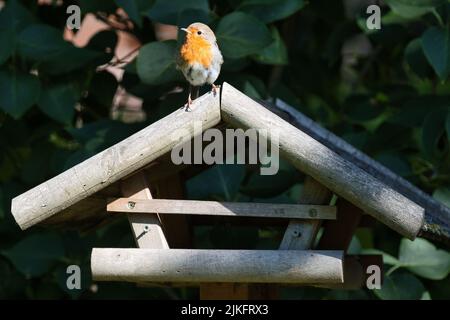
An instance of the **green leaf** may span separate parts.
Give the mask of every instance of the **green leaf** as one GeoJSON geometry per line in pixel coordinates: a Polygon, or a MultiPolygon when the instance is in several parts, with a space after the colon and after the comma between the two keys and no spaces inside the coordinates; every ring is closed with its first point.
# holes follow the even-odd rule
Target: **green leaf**
{"type": "Polygon", "coordinates": [[[2,44],[0,47],[0,65],[4,63],[11,55],[13,52],[14,46],[13,48],[13,43],[14,39],[12,33],[8,30],[4,29],[0,29],[0,43],[2,44]]]}
{"type": "Polygon", "coordinates": [[[107,71],[101,72],[96,72],[90,84],[89,93],[89,97],[93,97],[96,102],[102,106],[107,107],[108,111],[112,104],[113,100],[116,93],[118,85],[117,80],[114,75],[107,71]]]}
{"type": "Polygon", "coordinates": [[[240,192],[247,196],[261,198],[268,198],[277,196],[286,191],[290,188],[299,180],[300,176],[299,172],[294,167],[284,160],[280,159],[279,170],[275,175],[261,175],[259,169],[256,171],[247,179],[245,184],[240,188],[240,192]]]}
{"type": "Polygon", "coordinates": [[[270,45],[272,41],[272,37],[267,27],[261,22],[252,16],[241,12],[234,12],[227,15],[220,20],[216,32],[219,45],[225,57],[237,59],[240,58],[257,53],[261,50],[270,45]]]}
{"type": "Polygon", "coordinates": [[[445,205],[450,208],[450,188],[446,187],[440,187],[433,192],[433,198],[434,198],[439,201],[445,205]]]}
{"type": "Polygon", "coordinates": [[[48,73],[53,75],[57,75],[69,72],[77,69],[87,64],[104,55],[104,53],[88,49],[75,47],[70,43],[63,40],[61,31],[55,28],[44,25],[31,25],[21,32],[19,42],[19,52],[22,56],[31,60],[40,62],[39,69],[44,70],[48,73]]]}
{"type": "Polygon", "coordinates": [[[259,78],[255,76],[247,74],[241,73],[235,73],[231,76],[229,76],[225,79],[231,84],[250,97],[254,99],[264,99],[267,93],[267,90],[263,81],[259,78]]]}
{"type": "Polygon", "coordinates": [[[12,299],[17,298],[24,297],[24,293],[28,282],[23,275],[16,271],[13,265],[5,258],[0,256],[0,279],[3,279],[0,282],[0,299],[12,299]]]}
{"type": "Polygon", "coordinates": [[[423,78],[428,77],[432,74],[432,70],[423,51],[421,42],[421,38],[416,38],[409,43],[405,49],[404,53],[404,57],[407,64],[412,71],[418,76],[423,78]]]}
{"type": "Polygon", "coordinates": [[[211,168],[192,178],[186,182],[186,186],[188,198],[193,199],[218,199],[228,201],[234,201],[237,195],[239,188],[244,177],[244,165],[230,164],[224,164],[220,165],[216,165],[211,168]]]}
{"type": "Polygon", "coordinates": [[[380,250],[374,249],[363,249],[361,253],[363,254],[372,255],[382,255],[383,257],[383,262],[384,264],[393,265],[397,265],[400,263],[398,259],[380,250]]]}
{"type": "Polygon", "coordinates": [[[415,276],[410,273],[406,272],[397,272],[390,275],[386,275],[384,278],[384,282],[381,289],[377,289],[373,291],[377,297],[383,300],[420,300],[426,291],[425,287],[423,285],[415,276]]]}
{"type": "Polygon", "coordinates": [[[444,156],[448,148],[448,143],[445,145],[440,143],[441,139],[445,134],[445,124],[446,118],[449,108],[444,107],[440,108],[437,108],[429,113],[426,117],[423,124],[422,131],[422,147],[426,155],[431,159],[439,159],[444,156]]]}
{"type": "Polygon", "coordinates": [[[61,83],[63,84],[54,85],[43,89],[38,102],[39,108],[46,114],[53,119],[66,125],[70,125],[73,119],[75,112],[75,106],[80,97],[79,93],[71,83],[61,83]]]}
{"type": "Polygon", "coordinates": [[[41,276],[50,270],[56,261],[64,257],[65,251],[59,236],[52,234],[40,233],[42,234],[34,234],[29,236],[17,243],[11,248],[2,252],[14,265],[18,270],[28,278],[41,276]]]}
{"type": "Polygon", "coordinates": [[[177,25],[181,27],[186,27],[195,22],[200,22],[208,25],[210,23],[211,19],[211,15],[209,11],[202,10],[202,9],[189,8],[180,12],[178,18],[177,25]]]}
{"type": "Polygon", "coordinates": [[[372,120],[381,115],[384,110],[383,106],[378,104],[377,101],[366,95],[353,95],[349,96],[345,102],[345,113],[349,118],[352,122],[361,123],[367,122],[372,120]]]}
{"type": "Polygon", "coordinates": [[[207,0],[174,0],[170,1],[164,0],[156,0],[154,4],[147,12],[147,16],[151,19],[155,21],[167,24],[177,25],[178,19],[181,12],[187,9],[198,9],[202,11],[209,12],[209,5],[207,0]]]}
{"type": "Polygon", "coordinates": [[[115,3],[125,11],[130,19],[134,21],[139,27],[142,27],[142,16],[144,12],[150,8],[154,1],[148,0],[115,0],[115,3]]]}
{"type": "MultiPolygon", "coordinates": [[[[19,32],[30,23],[34,22],[35,19],[31,13],[17,0],[11,0],[6,3],[4,8],[0,12],[0,32],[8,32],[8,39],[6,43],[11,43],[11,50],[14,50],[17,36],[19,32]]],[[[2,41],[2,46],[4,46],[4,42],[2,41]]],[[[5,47],[3,50],[7,50],[5,47]]],[[[0,52],[2,51],[0,48],[0,52]]],[[[1,52],[0,55],[1,58],[1,52]]]]}
{"type": "Polygon", "coordinates": [[[401,266],[408,268],[412,272],[424,278],[434,280],[441,280],[445,278],[450,271],[450,253],[443,250],[439,250],[430,242],[424,239],[417,238],[413,241],[406,239],[402,239],[399,251],[399,258],[401,266]]]}
{"type": "Polygon", "coordinates": [[[399,175],[404,177],[409,176],[412,174],[410,165],[408,161],[403,154],[399,152],[390,151],[386,151],[376,155],[375,159],[399,175]]]}
{"type": "Polygon", "coordinates": [[[5,214],[5,212],[4,207],[5,209],[4,200],[4,196],[1,186],[0,188],[0,219],[4,218],[5,214]]]}
{"type": "Polygon", "coordinates": [[[0,108],[16,119],[21,117],[38,99],[40,91],[40,83],[37,77],[30,74],[20,73],[14,69],[10,71],[0,71],[0,108]]]}
{"type": "Polygon", "coordinates": [[[449,28],[430,27],[421,37],[422,45],[425,55],[438,76],[445,81],[450,73],[450,33],[449,28]]]}
{"type": "Polygon", "coordinates": [[[152,42],[147,44],[140,49],[137,59],[137,72],[141,80],[145,83],[151,85],[157,85],[167,83],[180,78],[180,74],[176,69],[175,65],[176,41],[172,40],[161,42],[152,42]]]}
{"type": "Polygon", "coordinates": [[[50,144],[46,142],[41,143],[36,143],[33,149],[31,149],[31,153],[24,162],[21,168],[20,173],[20,177],[22,181],[29,185],[36,185],[43,182],[49,175],[49,166],[50,158],[55,148],[50,144]]]}
{"type": "Polygon", "coordinates": [[[288,62],[288,56],[287,49],[276,27],[272,27],[271,29],[273,40],[272,44],[271,44],[262,50],[252,58],[256,61],[263,64],[278,65],[286,65],[288,62]]]}
{"type": "Polygon", "coordinates": [[[51,60],[47,60],[43,62],[39,65],[39,69],[51,75],[59,75],[68,73],[79,69],[89,67],[87,66],[94,67],[100,64],[97,60],[103,56],[102,53],[83,48],[79,48],[71,46],[68,46],[63,50],[55,57],[51,60]],[[68,60],[71,63],[67,63],[68,60]]]}
{"type": "Polygon", "coordinates": [[[402,17],[411,19],[416,18],[429,12],[439,5],[443,4],[445,0],[384,0],[391,8],[393,12],[402,17]]]}
{"type": "Polygon", "coordinates": [[[446,125],[447,137],[449,141],[450,139],[450,111],[449,111],[446,118],[446,122],[445,127],[446,125]]]}
{"type": "Polygon", "coordinates": [[[24,57],[38,61],[47,60],[51,59],[67,46],[71,45],[64,41],[60,30],[47,25],[35,24],[36,25],[31,25],[26,28],[20,33],[19,44],[19,54],[24,57]]]}
{"type": "Polygon", "coordinates": [[[306,3],[302,0],[243,0],[236,10],[244,12],[250,14],[254,16],[260,20],[266,23],[270,23],[278,20],[283,19],[293,14],[297,11],[304,7],[306,3]]]}

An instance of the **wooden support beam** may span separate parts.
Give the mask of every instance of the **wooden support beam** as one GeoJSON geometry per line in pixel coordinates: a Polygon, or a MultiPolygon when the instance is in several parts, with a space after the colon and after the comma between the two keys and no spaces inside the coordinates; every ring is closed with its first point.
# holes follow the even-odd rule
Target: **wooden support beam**
{"type": "MultiPolygon", "coordinates": [[[[288,225],[282,239],[279,249],[282,250],[306,250],[311,248],[321,225],[321,220],[291,220],[288,225]]],[[[303,187],[299,199],[299,203],[306,204],[329,204],[332,194],[328,189],[309,176],[307,176],[304,181],[303,187]]],[[[269,284],[267,291],[271,292],[271,296],[277,296],[278,294],[279,288],[269,284]]]]}
{"type": "MultiPolygon", "coordinates": [[[[294,220],[290,221],[282,240],[280,247],[281,250],[303,250],[311,248],[314,242],[317,233],[320,227],[320,220],[314,220],[316,219],[304,221],[294,220]]],[[[328,189],[312,178],[308,176],[305,179],[301,195],[300,194],[299,203],[306,204],[329,204],[332,194],[328,189]]]]}
{"type": "MultiPolygon", "coordinates": [[[[129,220],[137,246],[140,248],[149,248],[168,249],[169,247],[166,239],[157,213],[156,212],[152,214],[144,214],[128,215],[129,220]]],[[[128,201],[132,200],[136,201],[140,199],[152,199],[152,195],[143,172],[141,171],[121,182],[121,186],[122,194],[127,197],[128,201]]]]}
{"type": "Polygon", "coordinates": [[[198,283],[211,282],[279,283],[314,283],[321,284],[343,282],[343,251],[312,251],[290,250],[212,250],[178,249],[163,250],[159,249],[136,249],[94,248],[91,257],[91,267],[93,279],[97,281],[160,282],[194,282],[198,283]]]}
{"type": "Polygon", "coordinates": [[[383,282],[383,259],[382,255],[349,255],[344,257],[344,282],[337,284],[327,284],[329,285],[317,284],[313,286],[333,289],[356,290],[361,289],[367,287],[367,281],[372,272],[368,272],[368,266],[376,266],[380,269],[381,283],[383,282]]]}
{"type": "Polygon", "coordinates": [[[207,201],[183,200],[154,199],[150,200],[134,199],[132,201],[128,198],[120,198],[109,201],[106,211],[113,212],[138,213],[152,213],[157,212],[161,214],[207,215],[229,216],[252,217],[280,218],[303,219],[336,219],[336,207],[332,206],[318,205],[277,204],[263,203],[241,203],[229,202],[207,201]]]}
{"type": "Polygon", "coordinates": [[[323,224],[323,233],[320,239],[317,247],[318,249],[337,250],[342,250],[346,252],[362,217],[363,211],[344,199],[341,198],[337,201],[336,205],[338,209],[337,220],[325,222],[323,224]]]}
{"type": "MultiPolygon", "coordinates": [[[[159,216],[163,226],[164,231],[170,247],[173,248],[192,248],[192,228],[190,224],[190,217],[183,215],[170,215],[160,214],[159,216]]],[[[156,182],[157,196],[158,198],[173,199],[180,199],[184,198],[184,186],[179,174],[175,174],[165,178],[156,182]]],[[[161,213],[160,211],[154,211],[161,213]]]]}
{"type": "Polygon", "coordinates": [[[412,240],[417,236],[424,222],[424,209],[379,180],[369,174],[352,163],[344,159],[328,148],[274,114],[261,105],[226,83],[222,86],[221,113],[223,121],[242,129],[254,128],[263,129],[259,133],[271,141],[275,137],[269,133],[277,133],[277,141],[279,145],[280,154],[300,170],[311,176],[332,191],[340,195],[404,236],[412,240]]]}

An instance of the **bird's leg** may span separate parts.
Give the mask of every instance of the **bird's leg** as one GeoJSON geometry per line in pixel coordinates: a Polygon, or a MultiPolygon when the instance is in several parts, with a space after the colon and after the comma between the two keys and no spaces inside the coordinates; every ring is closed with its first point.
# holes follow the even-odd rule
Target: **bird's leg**
{"type": "Polygon", "coordinates": [[[212,87],[212,91],[214,95],[214,97],[217,93],[219,89],[219,86],[216,86],[213,82],[212,87]]]}
{"type": "Polygon", "coordinates": [[[192,90],[192,85],[189,85],[189,92],[187,104],[186,103],[185,108],[186,106],[185,111],[189,111],[192,104],[192,100],[191,96],[192,90]]]}

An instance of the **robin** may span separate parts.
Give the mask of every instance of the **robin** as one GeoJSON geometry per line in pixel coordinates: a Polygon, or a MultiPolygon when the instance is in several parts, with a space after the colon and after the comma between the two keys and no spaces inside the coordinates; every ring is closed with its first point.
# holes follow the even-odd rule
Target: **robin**
{"type": "Polygon", "coordinates": [[[176,59],[177,68],[181,70],[186,79],[190,84],[189,94],[186,109],[188,110],[192,103],[192,87],[197,87],[206,84],[211,84],[213,93],[217,93],[218,88],[214,83],[218,77],[223,63],[223,58],[218,46],[214,32],[204,23],[193,23],[187,28],[181,28],[186,34],[184,42],[179,49],[176,59]]]}

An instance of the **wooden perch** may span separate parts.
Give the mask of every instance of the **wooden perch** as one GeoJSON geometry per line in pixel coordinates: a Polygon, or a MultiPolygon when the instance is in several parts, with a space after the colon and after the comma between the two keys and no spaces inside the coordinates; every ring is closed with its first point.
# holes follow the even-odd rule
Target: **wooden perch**
{"type": "Polygon", "coordinates": [[[257,250],[211,250],[177,249],[164,250],[160,249],[126,249],[94,248],[91,257],[91,267],[93,279],[97,281],[159,282],[189,282],[193,283],[216,282],[276,283],[312,283],[316,284],[337,283],[343,283],[343,251],[257,250]]]}
{"type": "Polygon", "coordinates": [[[203,129],[211,128],[220,122],[219,95],[214,96],[211,92],[195,100],[191,112],[185,112],[183,108],[178,110],[118,143],[51,179],[13,199],[11,211],[21,229],[25,229],[44,220],[126,176],[142,168],[164,154],[171,151],[174,146],[180,142],[172,138],[172,133],[178,130],[183,130],[188,133],[183,139],[191,139],[194,134],[194,122],[198,121],[202,123],[203,129]]]}
{"type": "Polygon", "coordinates": [[[112,212],[139,213],[179,214],[200,215],[213,215],[228,216],[251,217],[293,218],[300,219],[336,219],[336,207],[332,206],[314,205],[281,204],[259,203],[238,203],[210,201],[176,200],[156,199],[150,200],[136,199],[120,198],[110,201],[107,207],[107,211],[112,212]]]}
{"type": "MultiPolygon", "coordinates": [[[[282,119],[225,82],[222,90],[221,111],[222,119],[233,126],[245,129],[251,128],[264,129],[269,132],[277,132],[279,139],[280,154],[300,170],[311,176],[334,192],[340,195],[401,234],[410,239],[414,239],[420,231],[424,221],[424,209],[352,163],[344,159],[328,148],[282,119]]],[[[271,134],[267,137],[271,140],[271,134]]]]}

